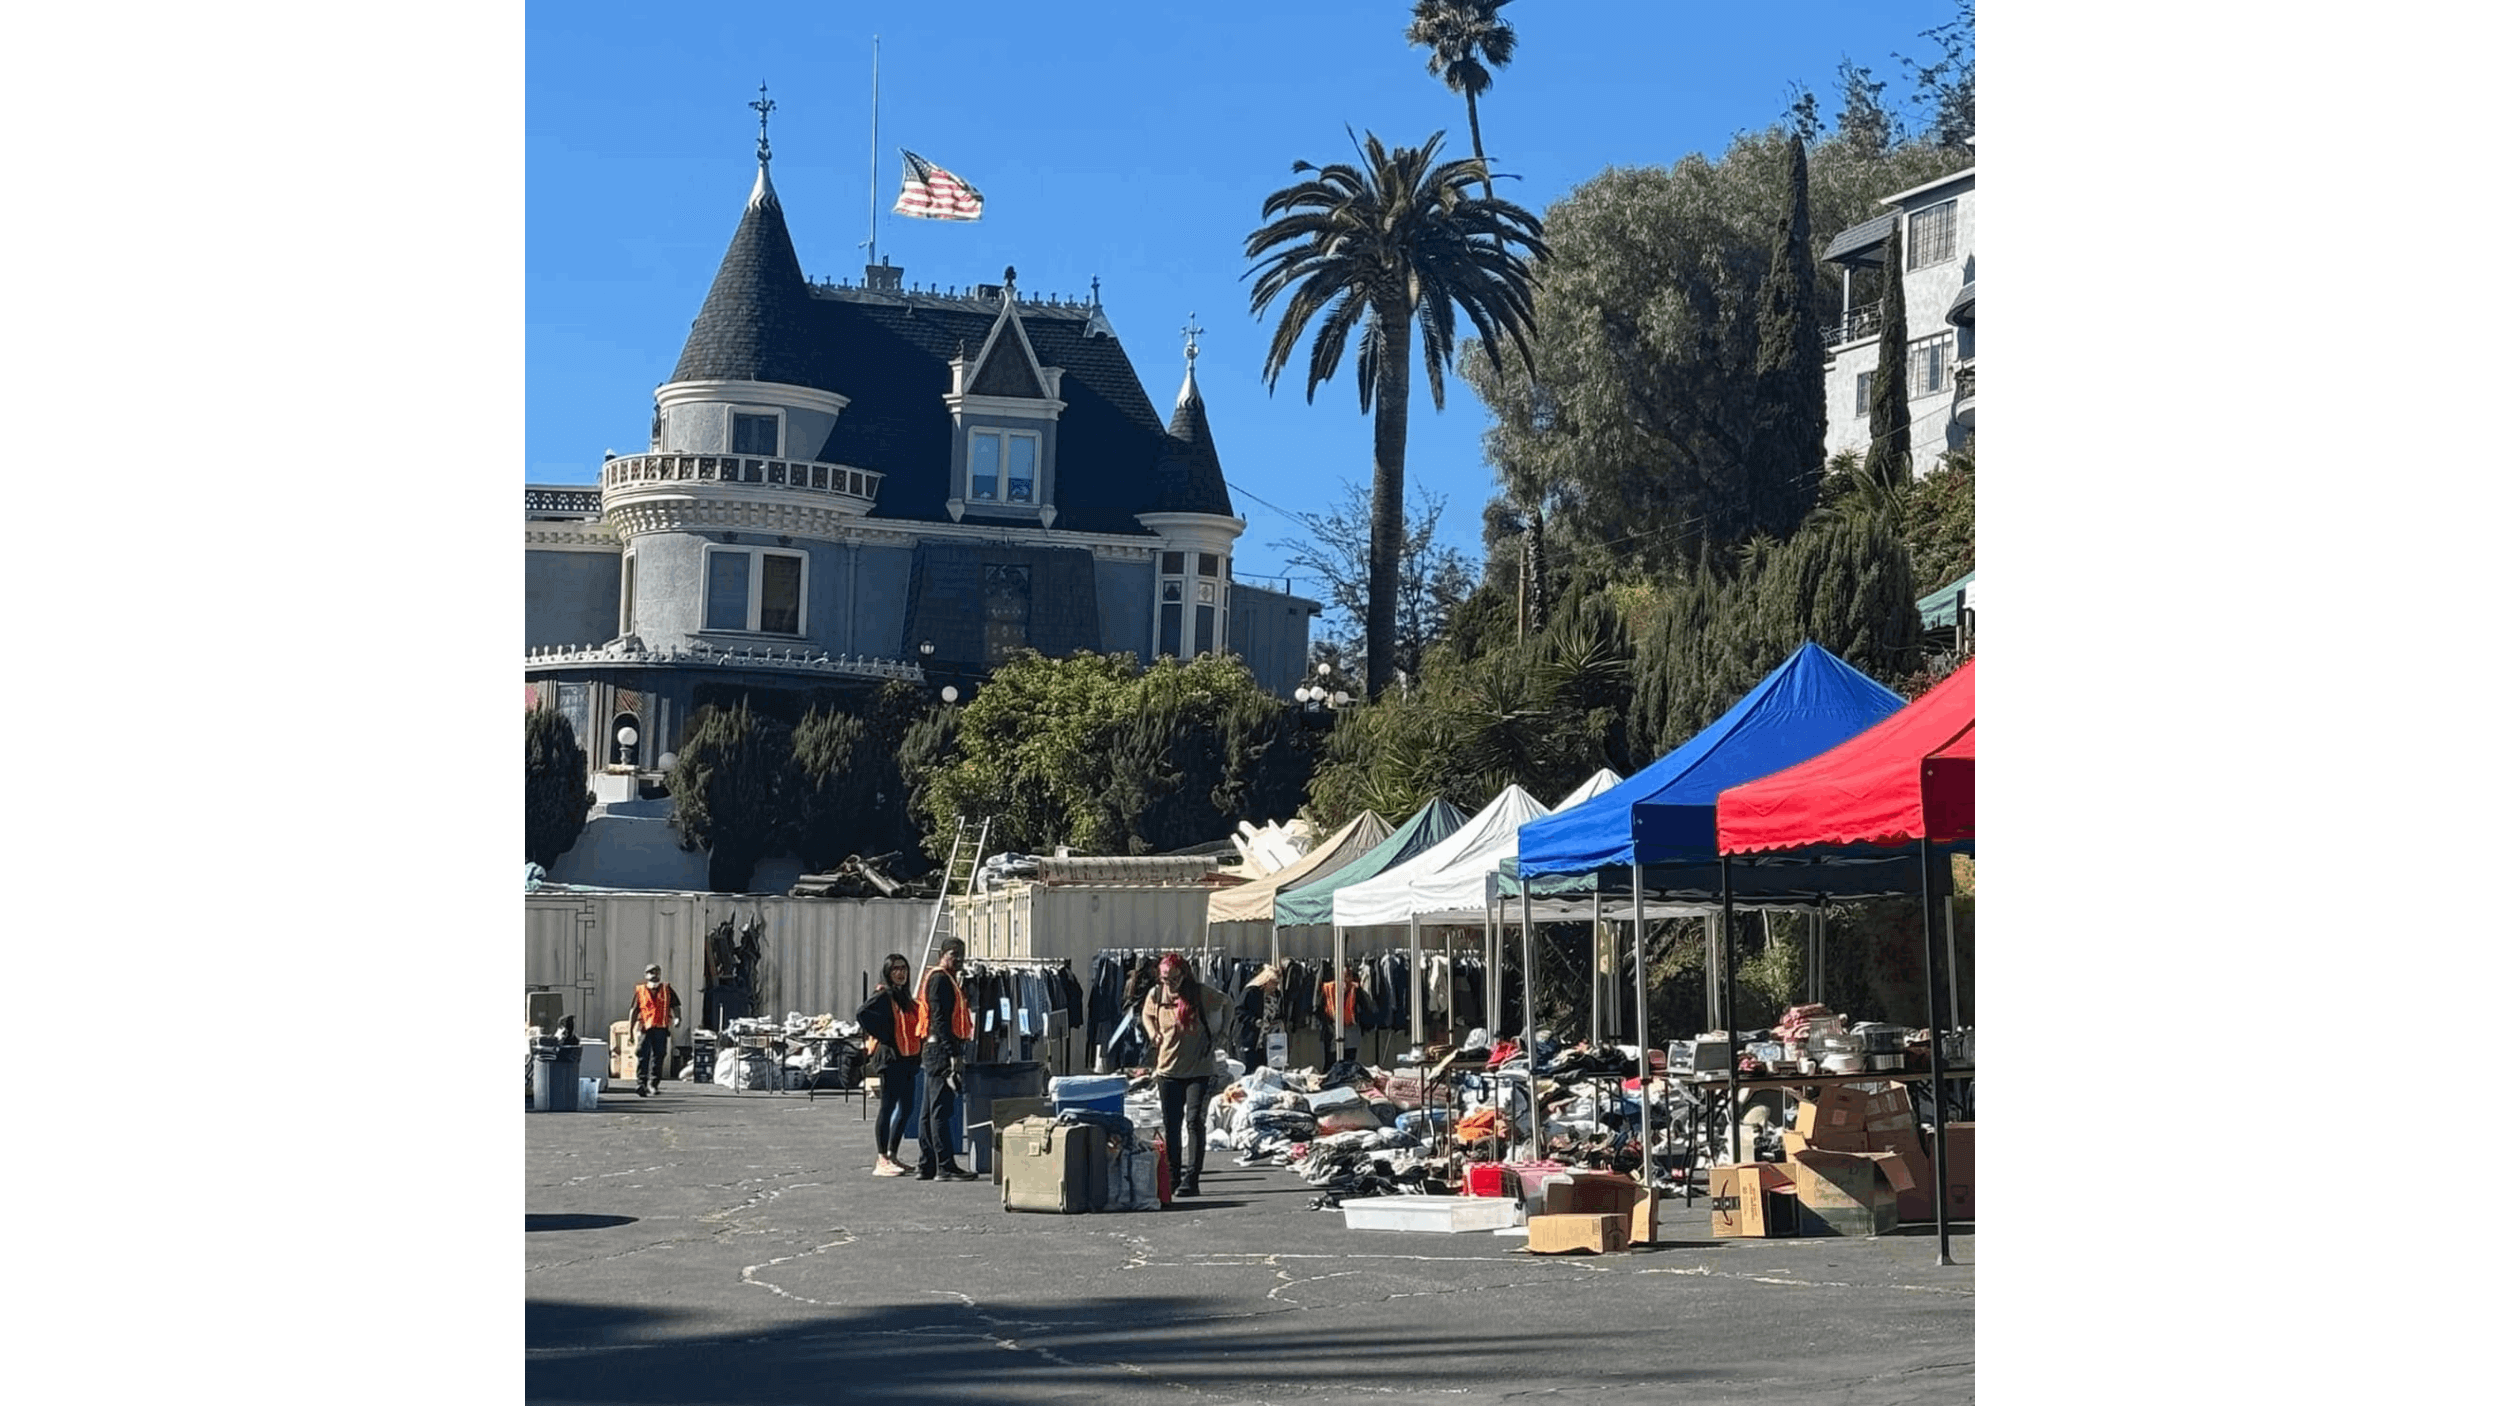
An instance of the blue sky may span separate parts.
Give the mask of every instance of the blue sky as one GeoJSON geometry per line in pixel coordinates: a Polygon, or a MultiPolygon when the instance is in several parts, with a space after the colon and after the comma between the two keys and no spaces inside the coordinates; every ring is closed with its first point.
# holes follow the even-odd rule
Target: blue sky
{"type": "MultiPolygon", "coordinates": [[[[988,215],[976,226],[881,216],[878,248],[914,282],[990,283],[1011,263],[1027,293],[1081,296],[1099,275],[1107,311],[1150,395],[1167,410],[1183,374],[1180,328],[1193,312],[1204,329],[1199,376],[1245,532],[1238,561],[1243,575],[1282,576],[1295,513],[1320,510],[1369,473],[1370,423],[1357,411],[1351,361],[1306,405],[1300,357],[1272,397],[1258,377],[1274,322],[1250,317],[1242,242],[1297,157],[1325,163],[1350,154],[1346,126],[1410,145],[1441,129],[1454,154],[1467,149],[1465,109],[1403,41],[1406,0],[1311,0],[1240,7],[1068,3],[1047,9],[970,0],[946,6],[751,4],[719,23],[681,5],[530,6],[527,39],[527,476],[530,482],[588,483],[604,450],[642,446],[653,388],[667,378],[753,181],[756,85],[771,84],[775,181],[808,275],[857,278],[868,233],[871,35],[882,51],[877,210],[893,205],[903,146],[956,171],[983,191],[988,215]]],[[[1512,198],[1537,212],[1610,165],[1666,164],[1778,119],[1797,80],[1827,95],[1844,53],[1907,91],[1892,53],[1928,54],[1919,32],[1951,18],[1950,0],[1752,5],[1521,0],[1509,7],[1519,51],[1480,104],[1487,149],[1512,198]]],[[[1486,415],[1455,376],[1446,410],[1434,414],[1418,368],[1408,455],[1409,489],[1447,495],[1444,540],[1474,555],[1491,478],[1479,451],[1486,415]]]]}

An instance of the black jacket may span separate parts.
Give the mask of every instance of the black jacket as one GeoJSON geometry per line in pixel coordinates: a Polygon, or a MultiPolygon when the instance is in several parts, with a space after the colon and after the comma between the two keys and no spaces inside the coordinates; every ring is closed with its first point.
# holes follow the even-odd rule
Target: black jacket
{"type": "Polygon", "coordinates": [[[969,1055],[964,1043],[953,1036],[953,1017],[958,995],[956,982],[947,980],[943,971],[928,976],[924,990],[927,1007],[928,1032],[921,1049],[922,1064],[927,1068],[942,1068],[960,1056],[969,1055]]]}

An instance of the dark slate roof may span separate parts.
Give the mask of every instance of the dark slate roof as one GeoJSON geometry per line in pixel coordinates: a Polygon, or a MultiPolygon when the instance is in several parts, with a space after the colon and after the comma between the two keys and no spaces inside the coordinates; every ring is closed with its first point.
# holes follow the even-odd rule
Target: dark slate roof
{"type": "MultiPolygon", "coordinates": [[[[817,286],[813,289],[815,330],[831,368],[828,388],[850,398],[819,458],[885,474],[872,518],[944,521],[954,425],[944,399],[953,385],[949,364],[959,345],[980,346],[1000,310],[999,298],[817,286]]],[[[1059,392],[1065,406],[1058,423],[1055,527],[1073,531],[1144,535],[1135,514],[1155,510],[1158,465],[1167,447],[1166,431],[1116,338],[1085,335],[1088,305],[1018,302],[1018,314],[1040,363],[1064,368],[1059,392]]]]}
{"type": "Polygon", "coordinates": [[[1878,249],[1890,235],[1897,215],[1892,212],[1886,212],[1843,231],[1830,243],[1822,257],[1826,262],[1868,262],[1866,256],[1878,249]]]}
{"type": "Polygon", "coordinates": [[[1193,372],[1187,377],[1167,435],[1165,448],[1156,465],[1155,497],[1150,511],[1208,513],[1229,517],[1233,515],[1228,491],[1202,399],[1198,391],[1193,372]]]}
{"type": "Polygon", "coordinates": [[[1042,398],[1043,392],[1039,379],[1011,330],[1003,330],[967,389],[974,394],[1022,398],[1042,398]]]}
{"type": "Polygon", "coordinates": [[[1971,325],[1975,314],[1975,278],[1962,286],[1947,307],[1944,315],[1946,320],[1957,325],[1971,325]]]}
{"type": "Polygon", "coordinates": [[[778,200],[765,171],[759,171],[757,184],[670,378],[674,381],[726,379],[777,382],[839,392],[813,328],[813,304],[778,200]]]}

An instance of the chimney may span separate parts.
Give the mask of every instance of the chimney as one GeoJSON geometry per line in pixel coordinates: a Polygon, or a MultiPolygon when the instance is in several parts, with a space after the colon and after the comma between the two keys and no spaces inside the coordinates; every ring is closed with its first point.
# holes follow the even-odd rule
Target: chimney
{"type": "Polygon", "coordinates": [[[901,267],[893,265],[888,261],[866,265],[864,285],[867,289],[894,292],[902,291],[901,277],[904,271],[901,267]]]}

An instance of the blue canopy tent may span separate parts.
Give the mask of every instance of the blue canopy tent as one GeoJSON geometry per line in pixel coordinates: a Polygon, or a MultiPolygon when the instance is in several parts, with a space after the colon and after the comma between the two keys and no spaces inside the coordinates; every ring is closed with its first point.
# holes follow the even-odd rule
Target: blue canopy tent
{"type": "MultiPolygon", "coordinates": [[[[1642,942],[1649,867],[1664,867],[1663,879],[1697,898],[1723,895],[1716,830],[1718,793],[1818,755],[1899,710],[1905,701],[1811,640],[1802,645],[1717,720],[1667,755],[1606,792],[1521,829],[1516,874],[1527,883],[1521,901],[1526,981],[1533,994],[1533,904],[1540,877],[1597,875],[1603,892],[1603,871],[1629,867],[1635,957],[1636,1048],[1647,1048],[1647,991],[1642,942]]],[[[1643,1184],[1650,1176],[1650,1132],[1646,1099],[1642,1100],[1643,1184]]],[[[1533,1047],[1533,1001],[1528,1037],[1533,1047]]],[[[1790,873],[1775,883],[1806,877],[1790,873]]]]}

